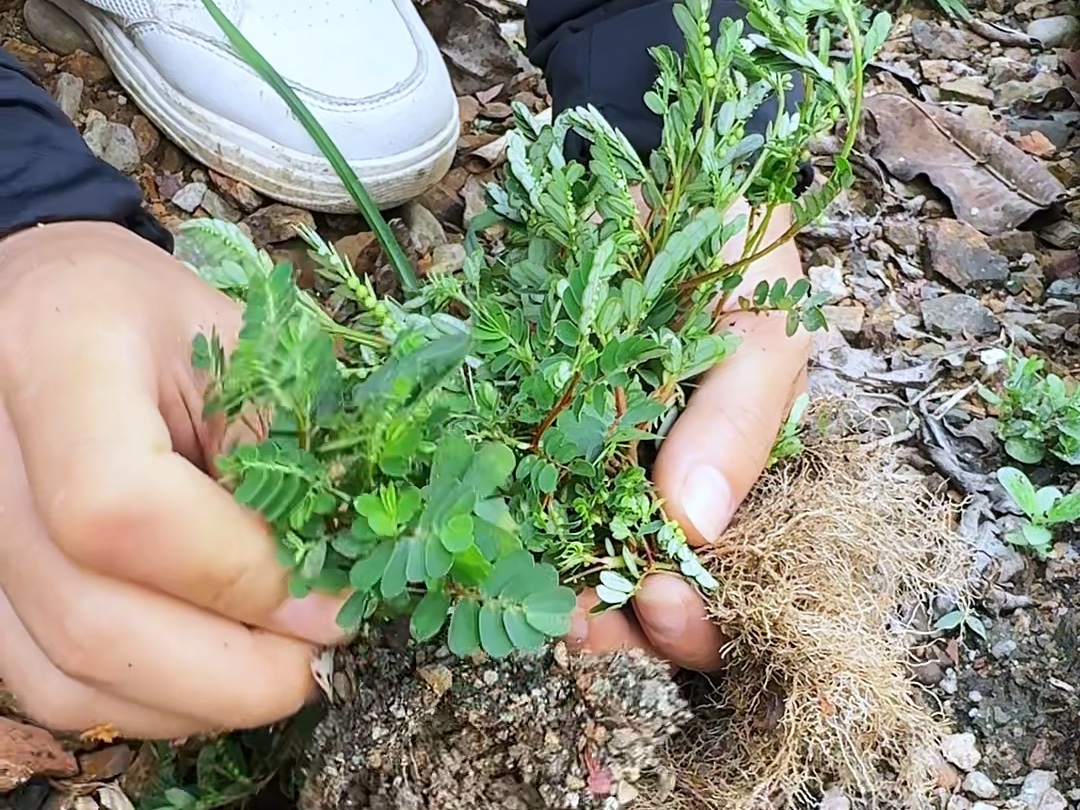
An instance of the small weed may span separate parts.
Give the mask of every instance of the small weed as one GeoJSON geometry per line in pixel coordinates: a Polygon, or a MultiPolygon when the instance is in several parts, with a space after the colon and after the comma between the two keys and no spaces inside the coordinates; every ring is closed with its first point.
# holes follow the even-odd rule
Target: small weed
{"type": "Polygon", "coordinates": [[[1019,529],[1006,535],[1006,539],[1015,546],[1029,549],[1042,559],[1052,557],[1053,528],[1080,520],[1080,490],[1066,494],[1056,487],[1048,486],[1036,489],[1026,474],[1012,466],[998,470],[997,478],[1015,503],[1026,516],[1019,529]]]}
{"type": "Polygon", "coordinates": [[[1022,464],[1039,464],[1050,456],[1072,465],[1080,465],[1080,390],[1067,384],[1059,375],[1044,372],[1045,360],[1036,357],[1020,358],[1010,355],[1005,360],[1006,375],[1000,395],[982,386],[979,393],[993,408],[999,420],[997,434],[1004,443],[1006,454],[1022,464]]]}

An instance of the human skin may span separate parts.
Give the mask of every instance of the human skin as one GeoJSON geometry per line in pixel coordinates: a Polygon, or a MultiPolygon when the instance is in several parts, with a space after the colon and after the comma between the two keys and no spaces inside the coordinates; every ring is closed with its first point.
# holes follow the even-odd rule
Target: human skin
{"type": "MultiPolygon", "coordinates": [[[[190,365],[190,345],[195,334],[216,328],[227,339],[238,332],[241,309],[166,253],[117,225],[77,222],[41,226],[0,240],[0,650],[0,678],[26,714],[49,728],[73,732],[106,725],[131,738],[176,738],[198,732],[259,726],[289,716],[315,694],[310,665],[315,647],[343,640],[334,619],[341,600],[323,595],[291,600],[272,540],[259,518],[235,503],[208,473],[226,437],[220,427],[202,421],[202,383],[190,365]]],[[[661,492],[694,544],[715,540],[757,477],[805,372],[807,340],[785,337],[782,318],[733,312],[724,325],[744,337],[733,358],[710,374],[664,444],[654,473],[661,492]]],[[[721,631],[707,620],[702,600],[681,578],[650,577],[630,609],[576,622],[570,642],[594,651],[638,643],[682,667],[710,670],[720,666],[721,631]]],[[[755,266],[746,281],[802,274],[794,248],[788,245],[755,266]]]]}

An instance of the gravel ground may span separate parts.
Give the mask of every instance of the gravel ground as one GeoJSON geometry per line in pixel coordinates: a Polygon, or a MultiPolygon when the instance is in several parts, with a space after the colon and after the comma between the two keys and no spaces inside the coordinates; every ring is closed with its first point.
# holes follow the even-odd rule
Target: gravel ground
{"type": "MultiPolygon", "coordinates": [[[[832,296],[827,314],[834,329],[815,346],[813,385],[818,393],[851,392],[869,409],[889,422],[913,465],[949,488],[963,505],[962,530],[976,552],[972,575],[979,597],[973,622],[959,630],[935,631],[922,641],[912,677],[956,724],[939,755],[939,806],[959,810],[1057,810],[1080,805],[1080,619],[1073,609],[1080,589],[1080,559],[1072,536],[1063,534],[1055,559],[1043,564],[1002,542],[1013,519],[993,474],[1005,459],[975,385],[995,379],[995,351],[1009,346],[1047,359],[1063,374],[1080,367],[1080,157],[1080,57],[1075,0],[985,0],[968,23],[952,21],[937,8],[900,8],[892,38],[872,71],[868,121],[857,163],[859,184],[800,239],[811,281],[832,296]]],[[[84,35],[37,0],[0,0],[0,42],[33,70],[76,124],[95,153],[139,181],[154,213],[170,226],[190,216],[213,216],[243,223],[259,243],[304,267],[302,243],[292,237],[292,223],[314,224],[365,272],[380,272],[372,237],[358,216],[320,216],[262,199],[256,192],[194,163],[164,139],[123,93],[84,35]]],[[[509,0],[433,0],[419,5],[444,47],[460,97],[462,133],[454,168],[437,188],[393,215],[420,262],[460,263],[462,222],[483,206],[481,189],[502,160],[497,144],[516,98],[538,113],[548,105],[543,82],[510,45],[521,38],[520,3],[509,0]]],[[[21,744],[0,743],[0,806],[124,810],[124,793],[112,783],[131,766],[134,750],[126,745],[83,745],[76,757],[40,734],[21,744]]],[[[843,796],[829,794],[820,807],[835,810],[851,806],[843,796]]],[[[1048,468],[1032,475],[1040,483],[1059,476],[1048,468]]],[[[936,613],[947,614],[953,606],[940,597],[936,613]]]]}

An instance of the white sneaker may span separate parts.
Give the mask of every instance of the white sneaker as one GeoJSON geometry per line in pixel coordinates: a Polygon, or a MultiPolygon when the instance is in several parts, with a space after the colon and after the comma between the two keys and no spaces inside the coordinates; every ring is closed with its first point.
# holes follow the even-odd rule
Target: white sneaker
{"type": "MultiPolygon", "coordinates": [[[[410,0],[216,0],[220,8],[288,82],[328,132],[377,203],[384,208],[406,202],[435,184],[449,169],[459,132],[456,100],[442,56],[410,0]]],[[[49,0],[79,22],[94,39],[122,85],[141,109],[179,146],[213,170],[244,182],[270,198],[315,210],[352,212],[356,207],[327,160],[278,95],[235,52],[200,0],[49,0]]]]}

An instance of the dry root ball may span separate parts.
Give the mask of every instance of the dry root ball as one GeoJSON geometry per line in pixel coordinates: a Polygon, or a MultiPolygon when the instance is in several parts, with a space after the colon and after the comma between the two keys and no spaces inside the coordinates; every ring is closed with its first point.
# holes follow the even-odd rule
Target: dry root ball
{"type": "MultiPolygon", "coordinates": [[[[838,783],[857,807],[922,807],[932,779],[927,752],[936,749],[941,727],[906,674],[913,632],[919,629],[913,616],[937,592],[961,595],[970,553],[956,533],[948,501],[927,491],[923,477],[900,464],[894,449],[869,449],[854,438],[824,434],[808,437],[806,453],[767,474],[707,562],[721,584],[711,610],[731,639],[724,651],[729,669],[715,684],[695,683],[694,720],[665,753],[678,778],[675,794],[643,796],[642,807],[742,809],[816,806],[824,787],[838,783]]],[[[818,424],[839,424],[834,415],[819,413],[818,424]]]]}
{"type": "Polygon", "coordinates": [[[302,810],[527,810],[546,808],[619,808],[628,805],[639,791],[634,786],[645,772],[657,765],[659,752],[687,715],[684,702],[665,666],[636,653],[570,659],[562,645],[535,655],[519,654],[500,662],[455,659],[430,647],[409,651],[379,645],[338,653],[334,683],[334,705],[314,736],[301,802],[302,810]]]}

